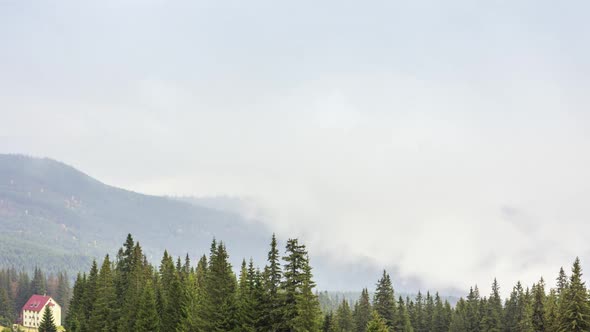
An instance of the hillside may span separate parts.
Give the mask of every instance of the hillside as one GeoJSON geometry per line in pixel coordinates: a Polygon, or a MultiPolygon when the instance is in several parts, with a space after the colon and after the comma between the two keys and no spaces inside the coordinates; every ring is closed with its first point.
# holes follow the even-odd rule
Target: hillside
{"type": "Polygon", "coordinates": [[[102,255],[106,252],[115,253],[128,232],[140,240],[151,260],[158,260],[162,250],[166,249],[175,255],[184,255],[188,247],[192,257],[208,252],[211,239],[215,237],[228,242],[228,248],[236,260],[243,256],[259,255],[265,252],[271,232],[255,222],[246,220],[238,215],[169,198],[145,195],[109,186],[65,164],[49,159],[40,159],[17,155],[0,155],[0,265],[30,268],[37,265],[49,270],[65,268],[74,271],[85,269],[92,257],[102,255]],[[239,248],[232,248],[231,244],[239,244],[239,248]]]}

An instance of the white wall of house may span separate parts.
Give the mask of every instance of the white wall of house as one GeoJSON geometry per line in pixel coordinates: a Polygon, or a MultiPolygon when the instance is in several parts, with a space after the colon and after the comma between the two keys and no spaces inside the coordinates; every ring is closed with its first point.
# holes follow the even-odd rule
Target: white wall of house
{"type": "Polygon", "coordinates": [[[23,321],[22,323],[24,327],[37,328],[40,324],[43,318],[44,310],[45,312],[45,307],[51,303],[54,306],[50,306],[50,310],[52,311],[54,322],[56,326],[61,326],[61,306],[52,299],[50,299],[45,306],[42,307],[40,311],[23,310],[22,317],[23,321]]]}

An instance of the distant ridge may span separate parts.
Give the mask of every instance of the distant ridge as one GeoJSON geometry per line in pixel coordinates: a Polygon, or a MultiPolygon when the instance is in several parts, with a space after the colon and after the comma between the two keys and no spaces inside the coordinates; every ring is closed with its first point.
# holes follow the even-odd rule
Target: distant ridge
{"type": "MultiPolygon", "coordinates": [[[[228,248],[236,260],[257,255],[263,258],[271,232],[258,223],[247,221],[236,214],[164,197],[145,195],[107,185],[63,163],[50,159],[16,155],[0,154],[0,265],[28,269],[38,266],[51,270],[66,268],[72,271],[85,270],[93,257],[101,256],[106,252],[116,253],[127,233],[132,233],[141,243],[148,255],[160,255],[165,248],[174,255],[184,255],[188,249],[193,257],[208,252],[210,241],[215,237],[228,242],[228,248]]],[[[156,262],[161,257],[149,257],[156,262]]]]}

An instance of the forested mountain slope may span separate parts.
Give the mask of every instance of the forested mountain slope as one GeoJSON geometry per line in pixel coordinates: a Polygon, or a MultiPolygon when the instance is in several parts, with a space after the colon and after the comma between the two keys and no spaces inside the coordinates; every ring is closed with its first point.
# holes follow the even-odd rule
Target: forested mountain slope
{"type": "Polygon", "coordinates": [[[49,159],[41,159],[18,155],[0,155],[0,265],[30,269],[37,265],[47,270],[64,269],[73,271],[86,270],[89,266],[91,258],[115,251],[121,239],[129,233],[138,234],[149,260],[166,249],[174,255],[184,255],[189,247],[189,254],[196,256],[208,251],[208,247],[213,237],[223,239],[235,247],[228,246],[228,250],[239,256],[249,256],[261,252],[272,233],[259,224],[245,219],[235,214],[195,205],[169,198],[145,195],[109,186],[65,164],[49,159]]]}

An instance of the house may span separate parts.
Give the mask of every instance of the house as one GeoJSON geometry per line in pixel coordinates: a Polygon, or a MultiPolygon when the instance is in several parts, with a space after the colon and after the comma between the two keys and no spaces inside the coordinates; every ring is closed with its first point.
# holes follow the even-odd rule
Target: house
{"type": "Polygon", "coordinates": [[[46,306],[48,306],[52,312],[54,320],[55,326],[61,326],[61,307],[54,299],[49,296],[41,295],[33,295],[26,303],[23,307],[21,314],[21,321],[23,326],[31,328],[37,328],[40,324],[42,320],[44,312],[46,306]]]}

